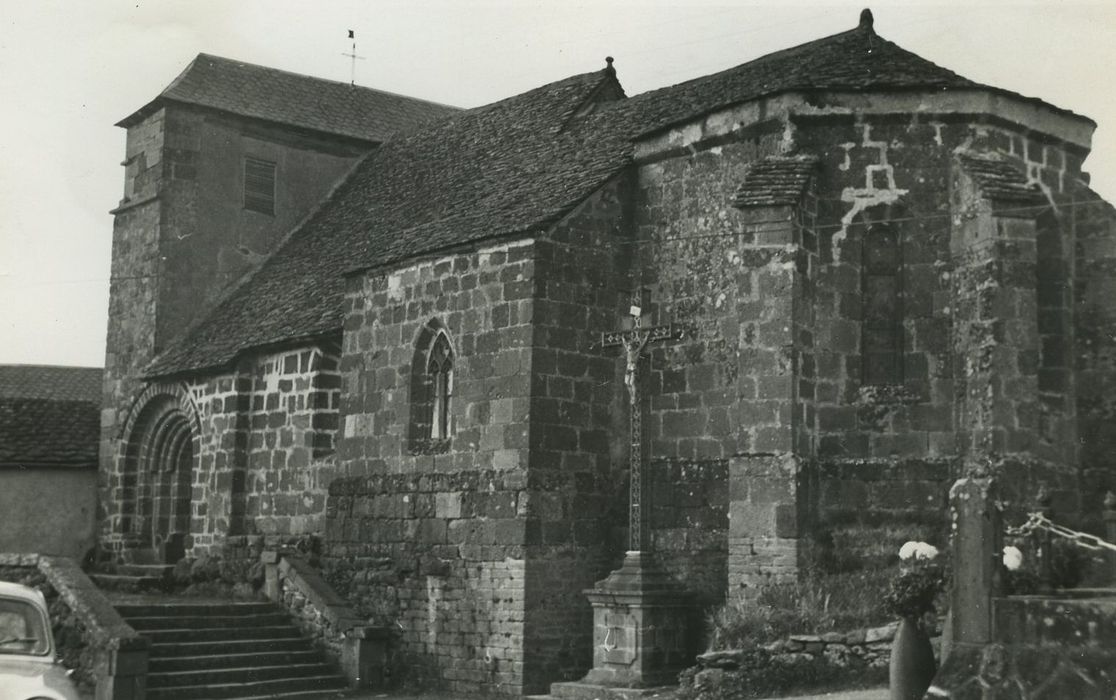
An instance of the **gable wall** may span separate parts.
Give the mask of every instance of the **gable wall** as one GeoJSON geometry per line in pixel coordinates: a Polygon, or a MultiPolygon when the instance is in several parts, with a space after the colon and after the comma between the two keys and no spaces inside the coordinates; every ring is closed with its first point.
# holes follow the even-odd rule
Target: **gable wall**
{"type": "Polygon", "coordinates": [[[331,581],[361,609],[401,623],[402,666],[415,678],[457,691],[515,694],[523,689],[525,544],[527,533],[530,395],[535,243],[527,240],[417,263],[407,267],[355,277],[348,288],[342,368],[344,422],[338,457],[344,477],[331,484],[327,509],[325,566],[331,581]],[[443,451],[437,446],[412,452],[409,437],[411,369],[420,329],[435,316],[445,326],[455,352],[451,439],[443,451]]]}

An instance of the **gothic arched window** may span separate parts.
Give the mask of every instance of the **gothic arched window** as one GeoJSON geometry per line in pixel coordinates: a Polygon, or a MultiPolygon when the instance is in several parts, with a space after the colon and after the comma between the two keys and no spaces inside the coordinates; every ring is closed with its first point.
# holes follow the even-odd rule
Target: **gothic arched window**
{"type": "Polygon", "coordinates": [[[862,351],[863,368],[862,375],[864,385],[894,385],[903,383],[902,360],[902,344],[903,320],[901,243],[898,231],[887,225],[873,225],[866,230],[863,243],[862,277],[863,285],[862,351]]]}
{"type": "Polygon", "coordinates": [[[427,373],[430,379],[432,396],[430,437],[435,440],[446,438],[450,432],[450,408],[453,390],[453,352],[447,336],[444,331],[438,333],[428,357],[427,366],[427,373]]]}
{"type": "Polygon", "coordinates": [[[420,330],[416,338],[411,367],[410,404],[410,422],[408,428],[408,442],[412,453],[421,454],[448,450],[453,427],[452,414],[452,402],[454,387],[455,353],[449,334],[443,324],[437,319],[431,319],[420,330]]]}

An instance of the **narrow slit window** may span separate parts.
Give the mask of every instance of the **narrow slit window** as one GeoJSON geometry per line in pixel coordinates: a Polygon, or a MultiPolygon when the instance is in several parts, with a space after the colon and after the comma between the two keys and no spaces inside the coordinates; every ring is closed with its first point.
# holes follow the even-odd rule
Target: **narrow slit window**
{"type": "Polygon", "coordinates": [[[862,279],[863,283],[862,353],[863,367],[862,377],[864,385],[894,385],[903,383],[902,360],[902,333],[903,323],[901,246],[898,232],[887,226],[873,226],[868,229],[864,238],[862,279]]]}
{"type": "Polygon", "coordinates": [[[268,161],[247,157],[244,163],[244,209],[274,216],[275,210],[275,184],[276,164],[268,161]]]}

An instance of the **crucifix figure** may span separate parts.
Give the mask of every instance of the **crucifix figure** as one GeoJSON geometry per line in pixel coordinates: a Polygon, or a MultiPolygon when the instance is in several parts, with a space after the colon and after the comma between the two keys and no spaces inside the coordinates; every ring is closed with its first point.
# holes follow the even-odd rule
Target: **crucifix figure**
{"type": "Polygon", "coordinates": [[[647,528],[642,515],[642,505],[644,493],[642,437],[642,407],[640,403],[639,380],[640,360],[648,343],[680,339],[685,335],[685,328],[674,324],[646,327],[641,324],[643,314],[641,294],[638,290],[634,293],[629,313],[632,320],[632,329],[602,334],[602,347],[622,346],[625,354],[625,372],[624,383],[628,391],[630,403],[630,456],[629,529],[629,551],[641,552],[647,550],[647,528]]]}

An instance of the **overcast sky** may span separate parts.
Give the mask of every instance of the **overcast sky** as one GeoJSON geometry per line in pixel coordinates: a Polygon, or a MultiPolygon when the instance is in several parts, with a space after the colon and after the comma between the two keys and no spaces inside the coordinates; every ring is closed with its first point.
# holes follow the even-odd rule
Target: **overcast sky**
{"type": "MultiPolygon", "coordinates": [[[[629,95],[694,78],[855,26],[864,3],[826,2],[763,4],[592,0],[588,2],[397,2],[237,0],[233,1],[0,0],[0,363],[103,365],[112,223],[109,213],[123,192],[124,131],[112,125],[151,99],[201,51],[334,80],[350,80],[348,29],[357,35],[356,81],[360,84],[465,107],[478,106],[570,75],[602,68],[606,54],[616,57],[617,74],[629,95]]],[[[978,3],[966,6],[895,0],[871,3],[878,34],[967,77],[1041,99],[1095,119],[1094,153],[1086,163],[1095,187],[1112,202],[1116,196],[1116,98],[1114,92],[1116,5],[1064,1],[978,3]]]]}

